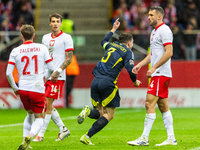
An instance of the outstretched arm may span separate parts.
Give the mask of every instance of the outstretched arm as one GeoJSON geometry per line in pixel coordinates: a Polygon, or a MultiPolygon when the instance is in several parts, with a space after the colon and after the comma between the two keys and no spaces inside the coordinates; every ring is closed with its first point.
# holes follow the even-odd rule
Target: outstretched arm
{"type": "Polygon", "coordinates": [[[120,25],[119,19],[119,18],[115,20],[117,21],[115,21],[111,30],[104,38],[101,42],[102,47],[106,42],[108,42],[111,37],[112,37],[113,33],[117,30],[120,25]]]}

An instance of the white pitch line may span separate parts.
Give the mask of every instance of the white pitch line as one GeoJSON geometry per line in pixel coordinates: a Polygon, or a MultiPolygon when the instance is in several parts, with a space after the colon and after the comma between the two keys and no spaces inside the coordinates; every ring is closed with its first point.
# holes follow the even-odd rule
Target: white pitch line
{"type": "MultiPolygon", "coordinates": [[[[120,111],[121,110],[118,111],[114,114],[119,114],[132,113],[136,113],[142,111],[140,110],[122,110],[120,111]]],[[[15,124],[10,124],[4,125],[0,125],[0,128],[11,127],[16,126],[20,126],[24,124],[22,123],[19,123],[15,124]]],[[[68,117],[60,118],[63,120],[67,120],[71,119],[72,120],[77,118],[77,116],[72,116],[68,117]]]]}
{"type": "Polygon", "coordinates": [[[195,147],[197,148],[189,149],[192,150],[200,150],[200,147],[195,147]]]}

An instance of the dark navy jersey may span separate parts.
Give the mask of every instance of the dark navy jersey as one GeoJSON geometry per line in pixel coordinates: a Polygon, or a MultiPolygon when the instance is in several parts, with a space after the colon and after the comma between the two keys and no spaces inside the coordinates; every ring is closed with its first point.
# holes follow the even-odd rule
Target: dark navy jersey
{"type": "Polygon", "coordinates": [[[105,78],[109,79],[113,81],[117,81],[117,79],[123,67],[125,67],[129,73],[130,76],[133,82],[137,81],[136,80],[136,75],[132,73],[132,69],[134,66],[134,55],[132,51],[123,44],[120,43],[116,41],[111,43],[107,41],[111,38],[111,37],[113,33],[111,32],[109,32],[104,38],[101,43],[104,49],[105,49],[105,53],[104,55],[98,63],[97,65],[93,70],[94,77],[105,78]]]}

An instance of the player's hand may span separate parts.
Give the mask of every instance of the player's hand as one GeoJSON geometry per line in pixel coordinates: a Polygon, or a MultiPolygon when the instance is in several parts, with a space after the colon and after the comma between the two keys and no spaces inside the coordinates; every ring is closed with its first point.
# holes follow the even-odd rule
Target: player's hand
{"type": "Polygon", "coordinates": [[[118,29],[120,25],[119,18],[117,18],[113,25],[112,30],[111,30],[113,33],[118,29]]]}
{"type": "Polygon", "coordinates": [[[45,84],[48,80],[49,79],[44,78],[46,77],[44,75],[43,80],[45,84]]]}
{"type": "Polygon", "coordinates": [[[134,67],[132,70],[132,73],[137,74],[138,74],[139,69],[140,71],[141,66],[138,64],[135,66],[134,67]]]}
{"type": "Polygon", "coordinates": [[[151,76],[155,71],[156,69],[155,68],[151,68],[151,69],[147,71],[147,77],[150,78],[151,78],[151,76]]]}
{"type": "Polygon", "coordinates": [[[15,90],[17,91],[14,91],[14,92],[17,97],[21,96],[19,94],[19,90],[15,90]]]}
{"type": "Polygon", "coordinates": [[[58,78],[60,74],[58,71],[55,71],[51,76],[51,81],[53,82],[57,82],[58,78]]]}
{"type": "Polygon", "coordinates": [[[141,84],[142,84],[140,80],[137,80],[134,82],[134,86],[137,87],[141,84]]]}

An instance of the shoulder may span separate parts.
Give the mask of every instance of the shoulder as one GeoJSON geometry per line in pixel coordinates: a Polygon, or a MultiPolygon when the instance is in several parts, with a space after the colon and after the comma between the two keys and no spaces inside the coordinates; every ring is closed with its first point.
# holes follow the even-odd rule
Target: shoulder
{"type": "Polygon", "coordinates": [[[160,27],[160,32],[163,33],[168,32],[172,33],[171,29],[168,27],[170,26],[168,26],[165,24],[160,27]]]}
{"type": "Polygon", "coordinates": [[[43,38],[51,37],[51,33],[49,33],[44,35],[43,34],[43,38]]]}
{"type": "Polygon", "coordinates": [[[62,36],[63,36],[67,38],[72,38],[71,35],[63,32],[61,35],[62,36]]]}

